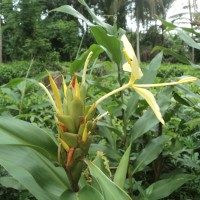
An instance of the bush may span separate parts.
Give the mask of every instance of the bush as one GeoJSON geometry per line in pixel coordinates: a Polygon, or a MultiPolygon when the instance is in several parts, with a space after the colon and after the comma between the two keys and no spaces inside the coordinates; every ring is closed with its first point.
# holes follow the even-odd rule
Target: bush
{"type": "MultiPolygon", "coordinates": [[[[2,85],[8,83],[11,79],[25,77],[29,68],[30,64],[30,61],[15,61],[6,64],[2,64],[0,67],[0,75],[1,73],[0,85],[2,85]]],[[[34,77],[40,73],[41,72],[47,70],[60,70],[61,68],[59,63],[57,62],[49,64],[45,62],[34,61],[34,62],[30,70],[28,77],[34,77]]]]}

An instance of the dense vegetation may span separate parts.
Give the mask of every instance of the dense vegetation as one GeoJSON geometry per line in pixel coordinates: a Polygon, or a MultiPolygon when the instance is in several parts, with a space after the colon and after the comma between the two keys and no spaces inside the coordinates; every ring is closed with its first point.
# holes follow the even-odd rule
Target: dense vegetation
{"type": "MultiPolygon", "coordinates": [[[[97,123],[95,130],[91,130],[91,138],[92,142],[83,168],[81,172],[79,184],[80,188],[79,192],[69,186],[70,178],[65,175],[61,169],[62,163],[57,161],[57,149],[62,148],[61,153],[67,149],[62,146],[58,148],[60,140],[57,142],[58,125],[54,109],[38,82],[42,82],[49,90],[55,90],[48,78],[48,70],[51,74],[58,87],[62,91],[62,74],[69,90],[71,82],[76,71],[77,80],[80,84],[84,73],[82,69],[90,51],[94,51],[88,66],[86,79],[87,89],[86,107],[90,106],[101,97],[128,83],[130,75],[122,70],[122,66],[125,61],[120,36],[127,28],[126,34],[132,44],[136,44],[136,34],[128,29],[124,16],[132,1],[127,1],[118,8],[113,8],[115,1],[109,5],[105,2],[87,1],[88,7],[75,1],[28,1],[22,0],[15,4],[10,0],[4,0],[2,8],[3,18],[2,22],[3,32],[3,59],[5,63],[1,64],[0,71],[0,162],[4,168],[0,167],[0,199],[10,200],[23,199],[79,199],[87,199],[90,194],[93,198],[110,200],[111,198],[136,199],[147,199],[151,200],[162,199],[191,199],[198,200],[200,195],[200,148],[200,123],[199,80],[193,83],[183,84],[161,88],[151,88],[160,108],[165,124],[165,126],[157,119],[146,101],[130,88],[111,96],[97,106],[94,115],[94,120],[99,114],[104,116],[97,123]],[[72,5],[75,9],[85,16],[85,20],[77,20],[77,14],[74,10],[70,13],[71,7],[65,8],[63,13],[62,7],[53,12],[47,12],[64,4],[72,5]],[[104,24],[96,18],[93,12],[102,15],[108,14],[112,16],[116,13],[120,13],[116,22],[114,17],[106,18],[106,22],[114,25],[104,24]],[[90,25],[86,19],[95,24],[90,25]],[[103,115],[108,110],[109,115],[103,115]],[[20,159],[27,162],[21,163],[20,159]],[[27,177],[21,175],[25,173],[27,177]],[[69,13],[75,16],[65,14],[69,13]],[[119,29],[115,26],[123,28],[119,29]],[[109,188],[109,192],[105,189],[109,188]]],[[[176,81],[186,76],[200,77],[199,66],[191,62],[191,48],[195,48],[196,63],[199,63],[199,33],[194,29],[179,29],[174,25],[163,20],[163,25],[168,31],[173,30],[179,31],[178,35],[170,34],[170,32],[162,33],[158,26],[150,26],[147,32],[140,34],[141,60],[141,67],[144,77],[136,83],[143,84],[154,84],[176,81]],[[192,32],[196,42],[189,36],[192,32]]],[[[144,13],[148,16],[152,14],[147,8],[144,13]]],[[[60,93],[63,98],[65,92],[60,93]]]]}

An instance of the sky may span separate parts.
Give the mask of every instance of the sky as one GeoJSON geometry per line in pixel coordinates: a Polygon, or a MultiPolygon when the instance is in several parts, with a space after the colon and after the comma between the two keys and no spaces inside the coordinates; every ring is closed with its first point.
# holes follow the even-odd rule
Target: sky
{"type": "MultiPolygon", "coordinates": [[[[188,0],[175,0],[171,7],[168,11],[167,16],[167,21],[172,21],[171,15],[172,16],[176,14],[187,12],[189,12],[189,10],[187,9],[183,9],[183,7],[188,5],[188,0]]],[[[183,20],[176,20],[175,23],[176,25],[187,26],[191,26],[187,23],[189,20],[189,14],[186,14],[183,20]]],[[[196,0],[197,4],[197,10],[200,14],[200,0],[196,0]]]]}
{"type": "MultiPolygon", "coordinates": [[[[168,10],[167,15],[167,21],[172,22],[173,19],[170,17],[172,16],[176,14],[177,14],[185,12],[189,12],[189,10],[184,10],[183,7],[187,5],[188,5],[188,0],[175,0],[173,4],[172,4],[170,9],[168,10]]],[[[184,18],[186,19],[182,20],[176,20],[174,23],[175,25],[183,27],[190,27],[189,20],[189,14],[186,14],[184,18]],[[188,23],[183,23],[186,22],[188,23]]],[[[134,32],[136,29],[136,25],[135,21],[132,21],[128,15],[127,19],[129,28],[133,30],[134,32]]],[[[197,9],[200,14],[200,0],[196,0],[197,2],[197,9]]],[[[142,25],[140,29],[141,31],[143,30],[142,25]]],[[[160,24],[160,22],[157,23],[160,24]]]]}

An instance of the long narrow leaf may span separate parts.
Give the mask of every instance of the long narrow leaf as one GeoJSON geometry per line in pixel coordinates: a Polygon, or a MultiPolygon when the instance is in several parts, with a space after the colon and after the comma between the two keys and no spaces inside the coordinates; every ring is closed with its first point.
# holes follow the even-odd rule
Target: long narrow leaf
{"type": "Polygon", "coordinates": [[[85,160],[85,161],[89,168],[91,174],[97,181],[99,185],[102,190],[102,193],[104,197],[104,199],[109,200],[113,199],[126,200],[131,200],[131,199],[127,194],[127,193],[120,188],[105,175],[99,168],[95,166],[92,162],[85,160]]]}
{"type": "Polygon", "coordinates": [[[68,188],[69,188],[69,184],[68,179],[63,168],[59,167],[55,167],[50,161],[33,149],[26,147],[14,145],[0,145],[0,163],[9,173],[12,176],[35,196],[39,200],[58,200],[62,193],[68,188]]]}
{"type": "Polygon", "coordinates": [[[85,6],[85,7],[91,16],[94,21],[99,25],[105,29],[106,29],[109,34],[112,34],[114,30],[113,26],[110,25],[102,21],[104,20],[101,19],[97,16],[96,16],[92,10],[92,9],[89,8],[89,7],[84,0],[79,0],[80,3],[85,6]]]}
{"type": "Polygon", "coordinates": [[[88,200],[92,199],[97,200],[104,200],[103,196],[95,189],[93,187],[89,186],[86,185],[86,186],[82,188],[79,192],[75,193],[69,190],[68,190],[64,192],[59,200],[68,200],[66,199],[73,200],[88,200]]]}
{"type": "Polygon", "coordinates": [[[12,188],[18,190],[22,190],[26,189],[21,185],[23,184],[21,184],[15,179],[12,177],[9,176],[5,177],[0,177],[0,184],[5,187],[10,188],[12,188]]]}
{"type": "Polygon", "coordinates": [[[171,138],[171,137],[163,135],[163,136],[158,137],[152,140],[151,141],[142,151],[137,157],[137,158],[134,163],[133,168],[133,174],[137,172],[142,170],[146,166],[158,157],[158,156],[162,151],[164,147],[164,144],[170,140],[171,138]]]}
{"type": "MultiPolygon", "coordinates": [[[[155,200],[164,198],[168,196],[183,185],[184,184],[190,180],[191,180],[195,177],[193,175],[189,174],[178,174],[176,175],[169,177],[171,178],[161,180],[154,183],[148,187],[145,191],[148,198],[148,200],[155,200]]],[[[141,198],[140,198],[141,200],[143,199],[141,198]]]]}
{"type": "Polygon", "coordinates": [[[57,145],[53,139],[48,133],[41,129],[27,122],[20,120],[8,117],[0,117],[0,133],[1,137],[0,141],[0,145],[2,144],[6,145],[9,144],[13,144],[25,146],[28,146],[36,150],[54,160],[57,160],[57,145]]]}
{"type": "Polygon", "coordinates": [[[94,61],[99,55],[100,54],[104,51],[103,50],[99,45],[95,44],[94,44],[90,46],[88,50],[83,53],[79,58],[72,62],[72,64],[70,68],[70,72],[73,73],[77,71],[79,71],[83,69],[85,61],[88,55],[92,50],[93,54],[90,60],[90,62],[94,61]]]}
{"type": "Polygon", "coordinates": [[[51,12],[54,11],[61,12],[65,12],[63,13],[69,14],[77,18],[81,19],[89,25],[92,25],[92,23],[88,20],[80,13],[77,11],[72,7],[68,5],[63,5],[65,6],[61,6],[55,9],[51,10],[51,12]]]}
{"type": "Polygon", "coordinates": [[[131,145],[129,145],[129,146],[122,157],[120,161],[116,171],[115,173],[114,180],[115,184],[116,184],[121,188],[123,189],[126,178],[126,176],[128,168],[129,158],[131,150],[131,145]]]}
{"type": "Polygon", "coordinates": [[[100,26],[91,26],[90,28],[92,33],[96,40],[98,44],[102,46],[102,47],[105,51],[111,60],[118,64],[120,64],[120,63],[122,60],[121,44],[120,40],[115,37],[116,36],[108,35],[107,32],[100,26]]]}

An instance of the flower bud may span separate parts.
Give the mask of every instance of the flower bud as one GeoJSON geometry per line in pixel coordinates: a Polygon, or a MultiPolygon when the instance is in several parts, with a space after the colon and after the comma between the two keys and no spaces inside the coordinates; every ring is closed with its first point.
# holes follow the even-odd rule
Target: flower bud
{"type": "Polygon", "coordinates": [[[66,143],[68,143],[66,144],[70,147],[77,147],[78,145],[78,141],[79,141],[78,137],[80,137],[76,134],[67,132],[65,132],[61,134],[61,139],[66,143]]]}
{"type": "Polygon", "coordinates": [[[61,122],[66,126],[67,132],[75,133],[75,126],[73,118],[69,115],[61,115],[57,114],[56,116],[60,122],[61,122]]]}

